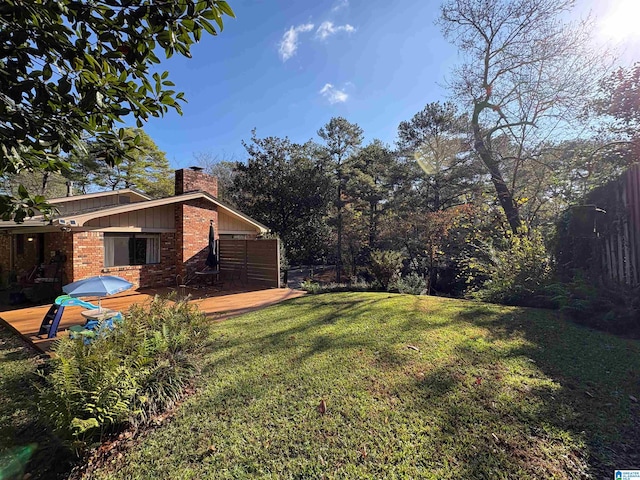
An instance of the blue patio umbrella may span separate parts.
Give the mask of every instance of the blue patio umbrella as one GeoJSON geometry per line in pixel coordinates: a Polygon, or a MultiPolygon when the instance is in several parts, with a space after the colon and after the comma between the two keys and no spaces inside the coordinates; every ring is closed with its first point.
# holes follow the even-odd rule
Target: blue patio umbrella
{"type": "Polygon", "coordinates": [[[116,294],[129,289],[134,285],[121,277],[113,276],[95,276],[68,284],[62,287],[63,292],[72,297],[86,297],[91,296],[102,297],[116,294]]]}

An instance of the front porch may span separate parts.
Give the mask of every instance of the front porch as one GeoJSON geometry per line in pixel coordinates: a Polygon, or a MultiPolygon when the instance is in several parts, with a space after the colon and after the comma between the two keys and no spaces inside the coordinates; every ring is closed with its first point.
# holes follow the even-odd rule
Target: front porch
{"type": "MultiPolygon", "coordinates": [[[[219,321],[237,315],[278,303],[285,300],[302,296],[306,292],[286,288],[242,287],[222,291],[211,288],[189,289],[185,292],[191,295],[191,302],[196,304],[206,315],[214,321],[219,321]]],[[[25,340],[44,353],[49,353],[55,339],[38,338],[37,334],[42,320],[49,308],[50,304],[14,309],[0,312],[0,321],[19,333],[25,340]]],[[[131,290],[102,300],[102,307],[126,313],[131,305],[143,303],[147,301],[157,294],[161,295],[170,293],[174,289],[166,288],[131,290]]],[[[80,315],[82,307],[66,307],[58,331],[58,337],[68,336],[68,330],[71,326],[84,324],[86,320],[80,315]]],[[[97,299],[87,299],[96,303],[97,299]]]]}

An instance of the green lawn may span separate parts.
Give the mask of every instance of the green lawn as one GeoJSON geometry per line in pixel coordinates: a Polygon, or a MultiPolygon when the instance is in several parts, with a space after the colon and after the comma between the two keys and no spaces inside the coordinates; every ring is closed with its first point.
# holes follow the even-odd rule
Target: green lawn
{"type": "MultiPolygon", "coordinates": [[[[219,479],[230,478],[586,478],[611,478],[614,468],[640,468],[638,406],[630,397],[640,398],[640,343],[591,331],[560,320],[554,312],[514,308],[438,298],[368,293],[309,296],[217,324],[202,359],[204,366],[197,393],[186,401],[171,420],[144,436],[129,452],[92,475],[97,478],[219,479]],[[324,416],[316,409],[323,398],[328,406],[324,416]]],[[[7,453],[27,458],[26,444],[38,445],[26,469],[34,479],[64,478],[70,465],[58,441],[36,421],[37,404],[31,384],[39,359],[13,335],[0,327],[0,453],[0,467],[6,465],[7,453]]]]}
{"type": "Polygon", "coordinates": [[[630,395],[640,399],[640,343],[591,331],[560,320],[554,312],[514,308],[438,298],[369,293],[309,296],[217,324],[203,359],[205,365],[198,392],[182,405],[173,419],[146,435],[123,457],[94,474],[98,478],[222,479],[227,478],[493,478],[612,478],[614,468],[640,468],[637,452],[640,427],[630,419],[639,412],[630,395]],[[316,409],[323,398],[328,406],[324,416],[316,409]]]}
{"type": "Polygon", "coordinates": [[[7,478],[21,478],[20,471],[29,472],[31,480],[65,478],[70,466],[70,456],[61,443],[41,424],[37,420],[37,411],[36,392],[33,386],[37,367],[43,362],[36,353],[12,331],[0,324],[0,480],[7,478]]]}

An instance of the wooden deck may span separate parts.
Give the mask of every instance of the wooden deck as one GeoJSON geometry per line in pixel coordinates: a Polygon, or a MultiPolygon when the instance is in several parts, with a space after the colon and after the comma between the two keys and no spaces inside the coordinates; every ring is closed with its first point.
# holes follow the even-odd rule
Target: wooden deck
{"type": "MultiPolygon", "coordinates": [[[[209,317],[214,321],[218,321],[290,299],[304,295],[304,291],[288,289],[255,289],[246,288],[230,291],[198,290],[189,292],[192,296],[190,301],[196,304],[209,317]]],[[[43,339],[36,336],[42,321],[51,304],[47,305],[37,306],[0,311],[0,320],[9,325],[39,350],[48,353],[55,339],[43,339]]],[[[107,308],[125,313],[132,304],[138,304],[146,302],[156,294],[162,294],[169,293],[170,289],[148,289],[140,291],[126,292],[102,299],[102,307],[107,308]]],[[[67,307],[59,326],[58,337],[66,336],[68,328],[74,325],[82,325],[86,321],[79,313],[84,309],[80,307],[67,307]]],[[[95,303],[95,299],[86,299],[95,303]]]]}

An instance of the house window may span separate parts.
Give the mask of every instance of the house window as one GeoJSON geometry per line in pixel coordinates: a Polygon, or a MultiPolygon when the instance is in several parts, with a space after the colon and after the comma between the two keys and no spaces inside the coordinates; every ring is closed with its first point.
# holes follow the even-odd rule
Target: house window
{"type": "Polygon", "coordinates": [[[104,233],[104,267],[155,264],[160,263],[160,234],[148,234],[104,233]]]}

